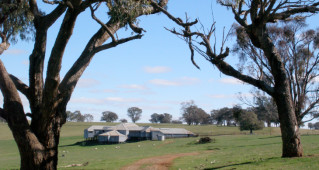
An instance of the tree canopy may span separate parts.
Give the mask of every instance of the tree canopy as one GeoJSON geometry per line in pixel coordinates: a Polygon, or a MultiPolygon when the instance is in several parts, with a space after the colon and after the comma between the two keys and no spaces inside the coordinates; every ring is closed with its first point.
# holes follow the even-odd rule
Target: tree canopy
{"type": "Polygon", "coordinates": [[[34,29],[32,20],[34,19],[33,15],[29,10],[29,5],[27,1],[21,0],[2,0],[0,3],[0,36],[1,40],[0,49],[0,55],[6,50],[10,47],[10,42],[16,43],[18,39],[24,40],[28,40],[32,38],[34,34],[34,29]]]}
{"type": "Polygon", "coordinates": [[[139,120],[140,120],[142,113],[142,109],[141,109],[137,107],[130,107],[129,109],[128,107],[127,113],[128,117],[130,117],[133,123],[134,123],[139,120]]]}
{"type": "Polygon", "coordinates": [[[112,122],[116,121],[118,119],[118,115],[115,113],[111,111],[104,111],[103,113],[102,111],[101,121],[112,122]]]}

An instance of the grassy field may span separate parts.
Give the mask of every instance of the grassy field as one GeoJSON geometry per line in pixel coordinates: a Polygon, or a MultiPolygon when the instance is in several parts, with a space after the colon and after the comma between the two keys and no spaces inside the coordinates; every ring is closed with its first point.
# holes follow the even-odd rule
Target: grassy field
{"type": "MultiPolygon", "coordinates": [[[[101,124],[106,125],[106,123],[67,123],[62,129],[59,150],[59,169],[70,169],[64,167],[71,164],[90,163],[85,167],[72,167],[71,169],[118,169],[143,158],[169,154],[199,152],[199,155],[181,157],[173,161],[172,169],[270,169],[319,169],[319,136],[317,131],[302,130],[302,141],[305,156],[302,158],[281,158],[281,140],[279,128],[265,128],[260,131],[256,131],[254,135],[249,135],[248,131],[239,132],[238,127],[195,126],[179,125],[173,125],[169,124],[159,125],[152,124],[153,127],[181,127],[202,135],[208,135],[217,140],[213,143],[205,144],[196,144],[197,138],[170,139],[163,141],[144,141],[132,143],[109,145],[97,145],[85,146],[83,142],[83,130],[93,124],[101,124]]],[[[0,123],[0,169],[15,169],[19,168],[19,154],[16,145],[6,124],[0,123]]],[[[141,125],[151,125],[149,124],[138,124],[141,125]]]]}

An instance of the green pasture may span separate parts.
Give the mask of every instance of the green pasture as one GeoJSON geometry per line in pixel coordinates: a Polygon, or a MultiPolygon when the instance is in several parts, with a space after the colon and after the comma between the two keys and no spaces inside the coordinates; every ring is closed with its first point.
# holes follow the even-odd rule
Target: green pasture
{"type": "MultiPolygon", "coordinates": [[[[197,138],[168,139],[164,141],[144,141],[124,144],[102,145],[94,144],[86,145],[83,136],[83,130],[93,124],[107,125],[105,123],[67,123],[62,129],[59,150],[59,169],[117,169],[143,158],[170,154],[181,153],[198,152],[198,155],[181,157],[174,161],[171,169],[290,169],[319,169],[319,135],[318,131],[302,130],[302,141],[304,149],[304,157],[300,158],[281,158],[281,144],[280,129],[275,127],[269,128],[265,128],[260,131],[255,131],[255,135],[249,135],[249,131],[239,131],[237,127],[218,127],[214,125],[206,126],[195,126],[164,124],[138,124],[141,125],[150,125],[154,127],[181,127],[197,133],[202,136],[209,136],[215,139],[215,143],[201,144],[197,144],[197,138]],[[88,162],[88,166],[67,168],[63,167],[72,164],[79,164],[88,162]]],[[[10,131],[5,123],[0,123],[0,169],[19,169],[19,153],[10,131]]]]}

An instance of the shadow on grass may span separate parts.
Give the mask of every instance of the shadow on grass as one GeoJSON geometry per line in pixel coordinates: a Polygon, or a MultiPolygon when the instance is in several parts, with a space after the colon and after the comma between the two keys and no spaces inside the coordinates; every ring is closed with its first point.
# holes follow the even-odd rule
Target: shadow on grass
{"type": "Polygon", "coordinates": [[[250,161],[239,163],[237,163],[226,165],[215,167],[209,168],[205,168],[205,170],[212,170],[217,169],[228,168],[232,167],[234,168],[230,168],[232,169],[237,169],[233,167],[233,166],[239,166],[244,165],[257,163],[261,161],[267,161],[269,160],[279,158],[277,157],[270,157],[272,158],[263,159],[254,161],[250,161]]]}
{"type": "Polygon", "coordinates": [[[260,139],[266,139],[277,138],[281,138],[281,136],[279,135],[277,136],[273,136],[263,137],[257,138],[260,139]]]}
{"type": "Polygon", "coordinates": [[[230,147],[231,148],[239,148],[243,147],[256,146],[263,146],[270,145],[281,144],[281,142],[276,142],[272,143],[268,143],[262,144],[248,145],[242,145],[230,147]]]}
{"type": "Polygon", "coordinates": [[[142,141],[143,140],[129,140],[124,143],[115,143],[103,142],[99,142],[95,140],[89,140],[87,141],[80,141],[73,144],[63,145],[58,146],[60,147],[64,147],[75,146],[79,146],[86,147],[91,146],[106,145],[115,145],[129,143],[134,143],[142,141]]]}

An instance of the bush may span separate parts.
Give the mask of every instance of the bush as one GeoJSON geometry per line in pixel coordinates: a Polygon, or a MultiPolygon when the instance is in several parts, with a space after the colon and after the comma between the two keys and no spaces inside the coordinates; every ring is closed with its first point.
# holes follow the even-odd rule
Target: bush
{"type": "Polygon", "coordinates": [[[201,137],[198,142],[198,144],[202,144],[209,143],[213,142],[214,144],[215,140],[214,138],[206,137],[201,137]]]}

